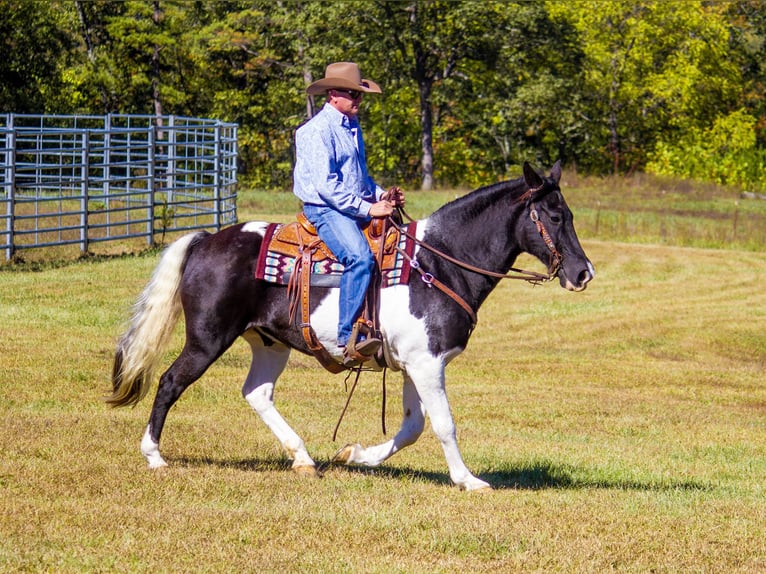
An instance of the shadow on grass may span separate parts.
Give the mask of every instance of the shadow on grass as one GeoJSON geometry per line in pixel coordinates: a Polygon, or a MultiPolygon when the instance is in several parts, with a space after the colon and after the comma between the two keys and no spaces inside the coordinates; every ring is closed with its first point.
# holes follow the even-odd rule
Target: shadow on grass
{"type": "Polygon", "coordinates": [[[271,458],[223,459],[219,459],[208,457],[165,457],[171,466],[200,467],[208,467],[213,466],[225,469],[233,469],[251,472],[284,471],[290,471],[292,462],[288,459],[275,457],[271,458]]]}
{"type": "Polygon", "coordinates": [[[548,462],[537,462],[521,468],[511,468],[481,473],[480,477],[497,489],[541,490],[544,489],[608,489],[642,491],[704,491],[712,489],[711,485],[702,482],[689,480],[676,480],[671,477],[656,477],[636,478],[625,472],[621,473],[595,468],[580,468],[569,465],[559,465],[548,462]]]}
{"type": "MultiPolygon", "coordinates": [[[[668,478],[639,480],[626,477],[613,477],[599,476],[599,469],[580,469],[563,465],[540,463],[522,468],[482,472],[476,475],[497,490],[511,489],[520,490],[570,489],[609,489],[637,491],[706,491],[712,488],[709,484],[692,481],[678,481],[668,478]]],[[[381,467],[372,469],[361,467],[343,467],[347,472],[378,476],[392,479],[430,482],[435,484],[452,485],[448,473],[426,472],[407,467],[381,467]]]]}
{"type": "MultiPolygon", "coordinates": [[[[713,488],[710,484],[691,480],[675,480],[669,477],[637,479],[629,476],[596,468],[580,468],[570,465],[559,465],[549,462],[537,462],[523,467],[494,470],[478,473],[479,477],[498,490],[511,489],[522,490],[569,489],[581,490],[594,489],[610,489],[632,491],[709,491],[713,488]]],[[[321,476],[337,470],[353,475],[371,476],[406,482],[423,482],[447,486],[452,484],[448,474],[421,470],[409,467],[393,467],[383,466],[374,468],[337,465],[330,461],[318,462],[317,470],[321,476]]],[[[181,457],[170,460],[171,464],[176,464],[192,467],[214,466],[251,472],[291,471],[291,461],[281,457],[222,460],[210,458],[190,458],[181,457]]]]}

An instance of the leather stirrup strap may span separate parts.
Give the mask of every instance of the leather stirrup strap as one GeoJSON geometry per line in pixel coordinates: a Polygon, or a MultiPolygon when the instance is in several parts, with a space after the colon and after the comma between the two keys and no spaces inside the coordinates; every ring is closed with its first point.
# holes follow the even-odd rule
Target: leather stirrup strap
{"type": "MultiPolygon", "coordinates": [[[[382,277],[383,259],[385,254],[387,233],[391,227],[389,218],[374,218],[370,225],[376,224],[380,227],[377,251],[373,252],[376,262],[376,269],[373,273],[366,295],[361,315],[354,324],[347,348],[347,354],[362,363],[370,358],[357,353],[355,346],[360,335],[367,337],[374,337],[382,339],[379,329],[379,312],[380,294],[382,286],[382,277]]],[[[386,367],[383,353],[378,358],[378,362],[382,367],[386,367]]]]}
{"type": "Polygon", "coordinates": [[[301,256],[300,267],[296,264],[296,268],[293,273],[299,273],[301,314],[301,322],[300,326],[303,337],[309,349],[325,369],[335,374],[342,372],[347,369],[343,365],[334,360],[325,347],[320,343],[310,322],[310,285],[312,256],[315,246],[311,245],[301,249],[301,256]]]}

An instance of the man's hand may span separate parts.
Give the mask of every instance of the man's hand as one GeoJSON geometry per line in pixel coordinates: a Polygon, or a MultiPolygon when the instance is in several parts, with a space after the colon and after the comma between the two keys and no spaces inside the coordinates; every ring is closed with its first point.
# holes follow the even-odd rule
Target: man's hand
{"type": "Polygon", "coordinates": [[[393,186],[381,196],[381,200],[389,201],[395,207],[400,207],[404,205],[405,201],[404,194],[402,190],[397,186],[393,186]]]}
{"type": "Polygon", "coordinates": [[[394,209],[394,204],[387,200],[381,200],[371,205],[369,212],[369,216],[374,217],[386,217],[392,214],[394,209]]]}

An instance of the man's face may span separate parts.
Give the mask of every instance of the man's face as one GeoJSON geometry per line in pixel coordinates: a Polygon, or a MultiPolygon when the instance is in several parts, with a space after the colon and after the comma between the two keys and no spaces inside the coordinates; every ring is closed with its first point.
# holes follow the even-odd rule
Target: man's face
{"type": "Polygon", "coordinates": [[[359,107],[362,99],[362,92],[353,90],[339,89],[333,89],[329,91],[330,103],[339,111],[351,119],[357,118],[359,107]]]}

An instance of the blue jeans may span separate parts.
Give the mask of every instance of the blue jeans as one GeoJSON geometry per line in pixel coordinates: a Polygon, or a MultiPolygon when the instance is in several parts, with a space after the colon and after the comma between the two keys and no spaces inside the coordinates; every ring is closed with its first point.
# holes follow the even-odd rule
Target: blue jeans
{"type": "Polygon", "coordinates": [[[347,345],[354,322],[360,314],[375,265],[375,259],[360,227],[366,221],[356,219],[329,207],[306,204],[303,209],[306,217],[315,227],[319,236],[333,253],[344,267],[340,282],[338,340],[338,345],[347,345]]]}

